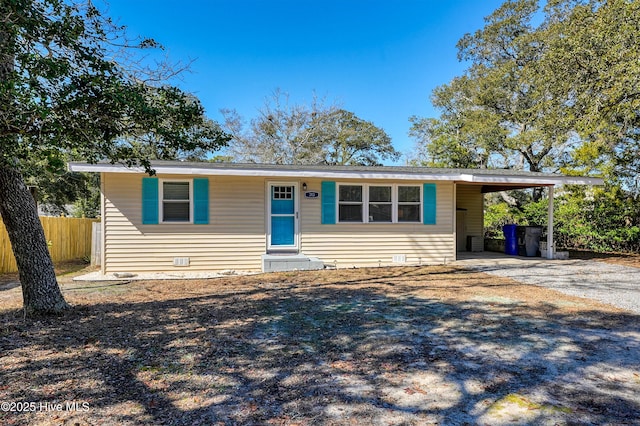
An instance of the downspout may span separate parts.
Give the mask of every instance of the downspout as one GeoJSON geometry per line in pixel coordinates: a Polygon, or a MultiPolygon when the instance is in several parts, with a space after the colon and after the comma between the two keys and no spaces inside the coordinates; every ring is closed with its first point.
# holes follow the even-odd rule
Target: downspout
{"type": "MultiPolygon", "coordinates": [[[[453,211],[452,215],[453,243],[453,260],[457,262],[457,254],[458,250],[457,243],[458,240],[457,235],[458,230],[457,229],[457,187],[458,183],[454,181],[453,186],[453,211]]],[[[446,265],[446,258],[445,263],[446,265]]]]}
{"type": "Polygon", "coordinates": [[[102,172],[100,174],[100,192],[101,228],[101,264],[100,268],[101,270],[101,274],[106,275],[106,219],[107,221],[106,212],[106,206],[105,183],[105,179],[106,173],[102,172]]]}
{"type": "Polygon", "coordinates": [[[554,215],[554,185],[548,186],[548,214],[547,237],[547,259],[553,259],[555,250],[554,249],[554,242],[553,233],[554,225],[553,227],[554,215]]]}

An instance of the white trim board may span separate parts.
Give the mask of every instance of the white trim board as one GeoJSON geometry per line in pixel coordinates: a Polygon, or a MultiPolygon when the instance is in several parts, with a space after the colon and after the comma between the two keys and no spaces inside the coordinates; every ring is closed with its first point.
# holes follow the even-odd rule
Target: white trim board
{"type": "MultiPolygon", "coordinates": [[[[483,169],[481,173],[473,173],[473,169],[462,169],[456,172],[440,173],[431,170],[423,172],[407,172],[396,170],[392,167],[381,166],[379,171],[371,170],[350,169],[346,167],[342,170],[305,168],[301,166],[295,169],[282,168],[278,169],[272,165],[261,168],[260,165],[226,167],[222,165],[218,167],[213,166],[208,162],[206,167],[198,167],[197,163],[188,163],[189,166],[156,165],[152,165],[157,174],[189,175],[228,176],[246,176],[276,178],[305,178],[386,180],[443,181],[474,183],[483,184],[523,184],[537,186],[546,186],[567,184],[588,185],[603,185],[604,181],[600,178],[542,174],[538,176],[534,174],[530,175],[507,174],[503,169],[492,175],[490,170],[483,169]]],[[[134,173],[146,173],[143,167],[129,167],[119,164],[109,164],[101,163],[95,164],[72,162],[69,166],[69,170],[75,172],[134,173]]]]}

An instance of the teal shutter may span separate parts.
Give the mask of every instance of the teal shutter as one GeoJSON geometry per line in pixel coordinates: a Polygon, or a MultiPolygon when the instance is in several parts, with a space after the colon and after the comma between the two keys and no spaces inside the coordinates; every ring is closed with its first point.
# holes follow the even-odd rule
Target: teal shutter
{"type": "Polygon", "coordinates": [[[208,178],[193,178],[193,194],[194,200],[193,204],[194,208],[194,224],[209,224],[209,182],[208,178]]]}
{"type": "Polygon", "coordinates": [[[333,181],[323,181],[321,184],[321,224],[336,224],[336,183],[333,181]]]}
{"type": "Polygon", "coordinates": [[[159,187],[157,178],[149,177],[144,177],[142,180],[142,224],[159,224],[159,187]]]}
{"type": "Polygon", "coordinates": [[[436,184],[429,184],[425,183],[423,186],[423,223],[426,225],[432,225],[436,224],[436,214],[437,210],[436,197],[436,184]]]}

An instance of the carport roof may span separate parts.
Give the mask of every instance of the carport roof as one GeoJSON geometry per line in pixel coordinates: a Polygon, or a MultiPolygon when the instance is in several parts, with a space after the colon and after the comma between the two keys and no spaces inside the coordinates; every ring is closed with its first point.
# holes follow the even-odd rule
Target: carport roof
{"type": "MultiPolygon", "coordinates": [[[[569,184],[588,185],[603,185],[603,179],[594,177],[568,176],[559,174],[522,171],[507,169],[462,169],[395,166],[346,166],[324,165],[288,165],[233,163],[185,162],[179,161],[155,161],[150,164],[157,174],[244,176],[283,178],[367,179],[447,181],[483,185],[483,192],[490,192],[498,190],[569,184]]],[[[145,173],[144,167],[129,167],[123,164],[70,162],[69,171],[82,172],[129,173],[145,173]]]]}

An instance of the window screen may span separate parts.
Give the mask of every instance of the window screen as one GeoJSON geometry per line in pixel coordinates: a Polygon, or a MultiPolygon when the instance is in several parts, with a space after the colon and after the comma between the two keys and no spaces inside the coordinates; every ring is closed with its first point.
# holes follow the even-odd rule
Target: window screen
{"type": "Polygon", "coordinates": [[[163,197],[162,201],[163,207],[163,215],[162,220],[165,222],[190,222],[191,218],[190,213],[190,182],[163,182],[163,197]]]}
{"type": "Polygon", "coordinates": [[[392,186],[369,186],[369,222],[392,222],[392,186]]]}
{"type": "Polygon", "coordinates": [[[420,210],[421,206],[420,199],[420,186],[398,186],[398,222],[420,222],[420,210]]]}
{"type": "Polygon", "coordinates": [[[339,212],[339,222],[362,222],[363,220],[362,185],[339,185],[339,204],[338,208],[339,212]]]}

